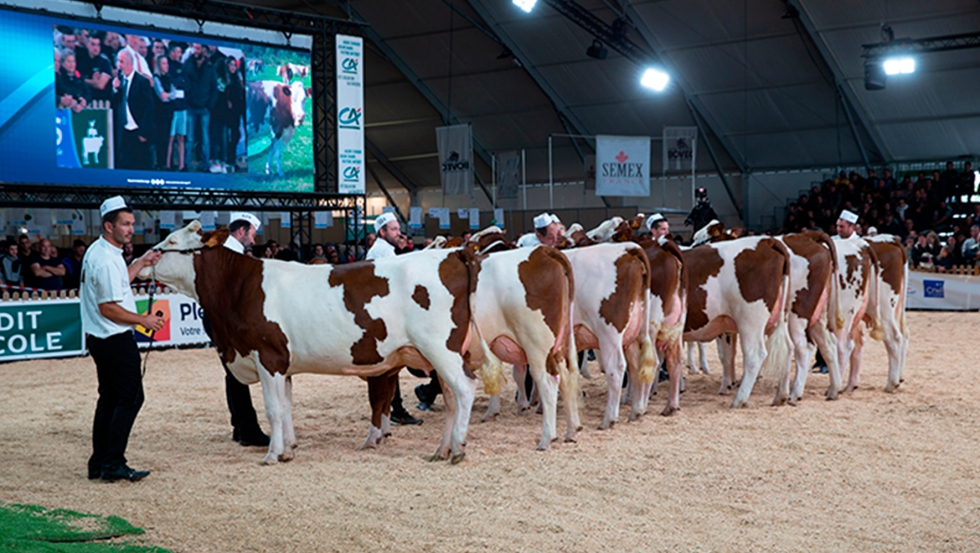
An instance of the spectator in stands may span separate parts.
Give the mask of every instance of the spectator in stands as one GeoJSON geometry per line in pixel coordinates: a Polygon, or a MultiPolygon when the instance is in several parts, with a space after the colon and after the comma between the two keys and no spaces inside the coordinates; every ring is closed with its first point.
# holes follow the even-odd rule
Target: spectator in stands
{"type": "Polygon", "coordinates": [[[949,272],[954,266],[953,258],[950,254],[950,249],[946,246],[942,246],[939,254],[934,260],[934,265],[938,272],[949,272]]]}
{"type": "Polygon", "coordinates": [[[73,243],[71,253],[62,259],[61,264],[66,268],[66,273],[63,278],[63,287],[66,289],[78,289],[80,284],[80,275],[83,257],[87,247],[84,241],[76,239],[73,243]]]}
{"type": "Polygon", "coordinates": [[[717,220],[718,216],[712,208],[705,188],[698,188],[696,192],[696,204],[685,221],[685,225],[691,225],[695,232],[705,226],[712,220],[717,220]]]}
{"type": "Polygon", "coordinates": [[[6,286],[23,286],[22,264],[18,254],[18,246],[15,241],[9,240],[4,243],[4,250],[2,256],[0,256],[0,278],[6,286]]]}
{"type": "Polygon", "coordinates": [[[211,114],[218,98],[217,83],[215,71],[209,61],[203,45],[199,43],[193,43],[193,52],[184,65],[182,72],[184,81],[185,99],[187,103],[187,147],[185,164],[190,168],[198,168],[204,171],[210,171],[211,165],[210,124],[211,114]],[[200,155],[198,163],[194,164],[194,154],[199,151],[200,155]]]}
{"type": "Polygon", "coordinates": [[[341,257],[337,249],[331,246],[327,249],[326,254],[328,263],[333,264],[338,264],[342,263],[341,257]]]}
{"type": "Polygon", "coordinates": [[[171,43],[168,61],[168,73],[172,86],[172,92],[170,97],[171,119],[171,125],[169,129],[169,139],[166,162],[164,168],[170,170],[173,157],[173,153],[177,153],[177,171],[185,171],[185,141],[187,133],[187,105],[185,97],[185,85],[183,75],[183,66],[180,60],[182,49],[181,44],[171,43]],[[176,152],[173,151],[176,142],[176,152]]]}
{"type": "Polygon", "coordinates": [[[326,260],[327,259],[324,246],[318,243],[313,246],[311,261],[314,259],[322,259],[326,260]]]}
{"type": "Polygon", "coordinates": [[[66,273],[66,269],[57,256],[57,250],[47,238],[41,238],[38,243],[38,251],[33,254],[28,261],[25,282],[28,287],[46,290],[62,290],[62,278],[66,273]]]}
{"type": "Polygon", "coordinates": [[[134,34],[128,34],[126,37],[126,45],[122,51],[128,52],[132,58],[134,70],[151,82],[153,78],[152,72],[146,59],[146,48],[145,39],[141,36],[134,34]]]}
{"type": "Polygon", "coordinates": [[[971,264],[971,265],[980,263],[980,224],[973,224],[970,229],[970,237],[963,243],[962,250],[962,256],[964,263],[971,264]]]}
{"type": "Polygon", "coordinates": [[[153,74],[156,74],[157,62],[158,57],[167,55],[166,47],[164,41],[158,38],[152,40],[152,45],[148,59],[150,65],[150,69],[153,74]]]}
{"type": "Polygon", "coordinates": [[[265,250],[263,253],[263,258],[270,259],[275,259],[279,251],[279,246],[277,242],[270,240],[265,245],[265,250]]]}
{"type": "Polygon", "coordinates": [[[223,64],[226,69],[223,76],[224,89],[220,92],[214,115],[216,134],[213,138],[217,149],[216,161],[221,164],[224,171],[229,172],[236,172],[237,147],[241,137],[240,129],[244,128],[245,108],[245,87],[242,73],[239,69],[238,61],[232,57],[225,57],[223,64]]]}
{"type": "Polygon", "coordinates": [[[112,89],[109,85],[113,77],[113,64],[102,51],[102,42],[104,38],[104,33],[93,33],[87,39],[85,49],[77,54],[77,70],[88,87],[92,100],[105,101],[111,101],[112,89]]]}
{"type": "Polygon", "coordinates": [[[123,244],[123,256],[124,262],[128,267],[135,260],[134,247],[131,242],[123,244]]]}
{"type": "Polygon", "coordinates": [[[169,167],[170,163],[168,155],[173,113],[170,100],[174,92],[174,87],[169,74],[169,59],[164,55],[159,55],[154,60],[154,118],[156,135],[153,140],[154,158],[154,168],[158,170],[169,167]]]}
{"type": "Polygon", "coordinates": [[[150,142],[154,137],[154,95],[152,87],[152,76],[146,79],[134,68],[132,55],[129,50],[124,50],[119,53],[117,60],[120,74],[113,80],[114,100],[113,98],[115,136],[117,147],[115,154],[115,167],[129,169],[149,169],[151,165],[150,154],[150,142]]]}
{"type": "Polygon", "coordinates": [[[950,258],[950,263],[955,266],[964,265],[961,248],[962,241],[957,234],[952,234],[947,238],[946,249],[948,250],[948,254],[950,258]]]}
{"type": "Polygon", "coordinates": [[[61,54],[60,70],[56,76],[55,82],[56,96],[59,108],[70,109],[77,113],[86,107],[91,102],[91,95],[85,82],[77,70],[75,55],[73,51],[64,50],[61,54]]]}
{"type": "Polygon", "coordinates": [[[21,261],[22,265],[26,267],[29,258],[33,252],[33,250],[29,235],[25,234],[20,234],[17,239],[18,249],[18,257],[21,261]]]}

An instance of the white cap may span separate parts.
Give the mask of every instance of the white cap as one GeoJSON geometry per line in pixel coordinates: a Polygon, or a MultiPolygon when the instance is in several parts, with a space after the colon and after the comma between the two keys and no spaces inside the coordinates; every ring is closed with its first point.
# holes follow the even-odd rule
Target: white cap
{"type": "Polygon", "coordinates": [[[645,223],[647,228],[652,231],[653,226],[657,221],[664,220],[664,218],[661,213],[656,213],[647,219],[645,223]]]}
{"type": "Polygon", "coordinates": [[[546,212],[538,215],[534,217],[533,222],[535,228],[542,228],[546,227],[553,222],[552,215],[546,212]]]}
{"type": "Polygon", "coordinates": [[[855,225],[858,221],[858,215],[846,209],[841,212],[841,214],[839,218],[848,222],[855,225]]]}
{"type": "Polygon", "coordinates": [[[385,212],[380,215],[375,219],[374,224],[375,232],[378,232],[390,222],[395,221],[396,217],[393,213],[389,212],[385,212]]]}
{"type": "Polygon", "coordinates": [[[872,226],[867,229],[866,234],[868,236],[877,236],[878,234],[878,230],[873,226],[872,226]]]}
{"type": "Polygon", "coordinates": [[[233,223],[240,220],[248,222],[257,231],[261,228],[261,221],[254,215],[250,213],[246,212],[233,212],[230,214],[229,225],[233,223]]]}
{"type": "Polygon", "coordinates": [[[107,214],[127,207],[123,197],[118,195],[107,199],[100,205],[100,216],[103,217],[107,214]]]}
{"type": "Polygon", "coordinates": [[[562,223],[558,216],[554,214],[550,214],[551,222],[561,225],[562,223]]]}

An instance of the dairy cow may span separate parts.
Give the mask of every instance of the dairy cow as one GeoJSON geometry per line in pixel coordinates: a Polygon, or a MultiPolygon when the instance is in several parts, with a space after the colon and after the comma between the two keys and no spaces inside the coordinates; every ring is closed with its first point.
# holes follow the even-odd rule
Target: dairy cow
{"type": "Polygon", "coordinates": [[[261,382],[266,412],[272,432],[265,464],[291,460],[296,442],[292,420],[291,375],[301,373],[342,374],[366,377],[380,375],[405,365],[436,371],[444,385],[449,413],[435,458],[461,461],[476,387],[474,369],[480,369],[487,391],[494,391],[503,377],[501,367],[473,324],[472,297],[476,288],[479,260],[468,250],[420,252],[412,255],[343,265],[306,265],[273,260],[257,260],[234,252],[222,246],[228,235],[227,228],[204,234],[197,220],[153,247],[163,254],[156,266],[142,269],[141,278],[154,278],[197,301],[211,320],[214,344],[232,373],[243,383],[261,382]]]}
{"type": "Polygon", "coordinates": [[[248,82],[246,97],[246,107],[248,115],[248,125],[256,133],[266,124],[270,125],[271,141],[266,167],[266,173],[271,173],[274,163],[276,172],[280,177],[285,176],[282,167],[282,152],[289,144],[297,128],[305,121],[305,101],[313,93],[298,81],[288,84],[279,83],[275,81],[248,82]]]}

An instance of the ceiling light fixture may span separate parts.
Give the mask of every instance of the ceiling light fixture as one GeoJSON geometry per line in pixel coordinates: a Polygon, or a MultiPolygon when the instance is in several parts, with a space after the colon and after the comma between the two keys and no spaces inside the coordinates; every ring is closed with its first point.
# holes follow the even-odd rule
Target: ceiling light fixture
{"type": "Polygon", "coordinates": [[[663,91],[666,87],[670,80],[668,73],[652,68],[647,68],[641,79],[641,84],[646,87],[658,92],[663,91]]]}

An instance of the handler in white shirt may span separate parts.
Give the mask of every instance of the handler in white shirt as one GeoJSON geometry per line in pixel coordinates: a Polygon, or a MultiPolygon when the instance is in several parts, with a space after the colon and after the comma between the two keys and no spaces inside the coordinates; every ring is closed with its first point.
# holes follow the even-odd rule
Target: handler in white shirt
{"type": "Polygon", "coordinates": [[[83,259],[80,277],[80,299],[82,324],[87,347],[96,365],[99,395],[93,423],[93,453],[88,463],[88,478],[112,482],[121,479],[137,481],[148,475],[150,471],[137,471],[126,465],[125,451],[130,432],[144,399],[139,353],[133,334],[133,326],[138,325],[153,331],[163,328],[165,321],[162,317],[151,314],[141,315],[137,311],[130,283],[144,266],[156,264],[162,254],[158,251],[150,250],[127,267],[123,259],[123,245],[130,243],[134,230],[134,215],[121,196],[115,196],[104,201],[100,208],[103,232],[100,238],[89,247],[83,259]]]}

